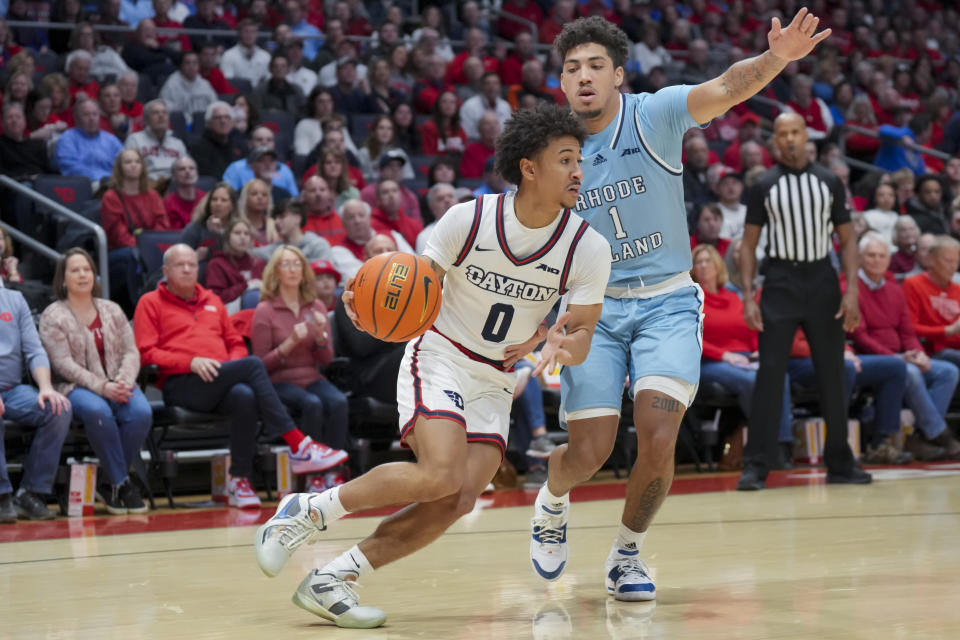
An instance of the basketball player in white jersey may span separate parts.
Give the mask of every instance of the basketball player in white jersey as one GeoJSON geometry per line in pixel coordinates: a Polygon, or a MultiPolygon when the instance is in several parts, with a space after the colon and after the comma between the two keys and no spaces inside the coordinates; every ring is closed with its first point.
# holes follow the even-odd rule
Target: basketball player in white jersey
{"type": "MultiPolygon", "coordinates": [[[[515,193],[488,196],[452,207],[438,222],[423,255],[443,281],[442,307],[431,331],[408,343],[397,381],[401,441],[415,452],[417,461],[380,465],[354,480],[320,494],[296,494],[283,498],[274,516],[258,530],[255,542],[257,562],[267,576],[276,576],[294,550],[312,540],[347,513],[398,505],[410,505],[384,520],[371,536],[305,577],[292,599],[297,605],[342,627],[367,628],[383,624],[387,614],[375,608],[359,606],[352,584],[382,566],[410,554],[437,539],[456,519],[472,510],[476,500],[498,470],[505,450],[515,378],[512,364],[543,338],[538,328],[555,303],[566,294],[567,310],[550,329],[535,376],[546,367],[577,364],[586,358],[610,271],[610,251],[606,240],[569,209],[576,205],[583,174],[578,162],[585,132],[577,117],[553,106],[513,115],[497,142],[497,171],[519,188],[515,193]]],[[[342,299],[355,322],[349,282],[342,299]]]]}

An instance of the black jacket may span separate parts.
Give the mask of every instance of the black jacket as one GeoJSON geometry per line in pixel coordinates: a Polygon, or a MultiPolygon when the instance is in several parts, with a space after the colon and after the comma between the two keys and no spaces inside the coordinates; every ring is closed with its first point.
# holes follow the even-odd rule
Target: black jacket
{"type": "Polygon", "coordinates": [[[222,178],[224,172],[231,163],[244,157],[246,150],[246,146],[241,136],[231,135],[224,144],[216,139],[210,129],[205,129],[199,141],[192,145],[189,150],[197,165],[199,175],[216,177],[217,181],[222,178]]]}

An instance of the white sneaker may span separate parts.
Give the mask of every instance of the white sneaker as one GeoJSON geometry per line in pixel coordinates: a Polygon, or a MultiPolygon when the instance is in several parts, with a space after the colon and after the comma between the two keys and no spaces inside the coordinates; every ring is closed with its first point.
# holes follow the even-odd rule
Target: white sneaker
{"type": "Polygon", "coordinates": [[[547,601],[538,609],[533,618],[532,633],[533,640],[564,640],[573,638],[573,627],[571,617],[562,603],[558,601],[547,601]]]}
{"type": "Polygon", "coordinates": [[[530,547],[530,557],[534,571],[541,577],[547,580],[555,580],[559,578],[565,567],[568,556],[568,549],[566,541],[566,531],[569,508],[569,503],[546,506],[541,504],[537,501],[534,506],[535,514],[532,520],[532,527],[530,547]]]}
{"type": "Polygon", "coordinates": [[[258,565],[267,577],[274,577],[280,572],[292,553],[304,543],[312,543],[316,541],[320,533],[326,529],[326,522],[320,507],[320,494],[310,493],[297,493],[288,495],[280,502],[274,515],[257,530],[255,540],[255,552],[258,565]]]}
{"type": "Polygon", "coordinates": [[[381,626],[386,620],[386,613],[376,608],[367,606],[359,606],[355,588],[361,585],[353,581],[339,579],[335,574],[314,570],[304,578],[292,596],[293,603],[314,614],[335,623],[338,627],[366,629],[381,626]]]}
{"type": "Polygon", "coordinates": [[[623,550],[617,550],[608,557],[605,567],[607,592],[613,595],[615,599],[623,601],[647,601],[656,599],[656,592],[654,583],[645,564],[638,556],[639,551],[627,552],[635,555],[625,555],[623,550]]]}
{"type": "Polygon", "coordinates": [[[656,607],[656,600],[640,603],[634,602],[623,604],[613,599],[608,598],[605,603],[606,615],[606,629],[610,640],[623,640],[652,637],[653,635],[652,625],[656,607]]]}
{"type": "Polygon", "coordinates": [[[244,477],[231,477],[228,486],[228,505],[241,508],[260,508],[261,502],[258,496],[252,487],[248,479],[244,477]]]}
{"type": "Polygon", "coordinates": [[[331,468],[343,463],[348,459],[348,455],[345,451],[331,448],[323,444],[306,437],[296,454],[292,450],[289,455],[292,473],[299,474],[318,472],[331,468]]]}

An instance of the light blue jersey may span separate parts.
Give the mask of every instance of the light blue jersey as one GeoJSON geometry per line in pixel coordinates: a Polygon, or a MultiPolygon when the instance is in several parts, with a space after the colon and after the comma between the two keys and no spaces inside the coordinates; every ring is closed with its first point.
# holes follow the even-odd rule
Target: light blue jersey
{"type": "Polygon", "coordinates": [[[611,286],[648,286],[658,284],[691,268],[691,253],[684,201],[681,157],[683,132],[698,125],[687,109],[687,96],[692,86],[683,85],[664,88],[654,94],[621,94],[621,105],[617,117],[603,130],[588,137],[582,149],[584,177],[576,212],[609,241],[612,253],[611,286]]]}

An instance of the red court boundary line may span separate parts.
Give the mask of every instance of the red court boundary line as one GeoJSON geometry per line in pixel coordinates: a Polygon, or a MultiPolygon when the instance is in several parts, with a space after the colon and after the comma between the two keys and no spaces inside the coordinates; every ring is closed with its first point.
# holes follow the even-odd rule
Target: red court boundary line
{"type": "MultiPolygon", "coordinates": [[[[269,518],[274,512],[274,506],[267,506],[258,510],[217,507],[198,509],[189,508],[150,514],[119,516],[100,515],[83,517],[61,518],[46,522],[19,522],[14,525],[0,525],[0,543],[189,530],[257,525],[269,518]]],[[[712,475],[688,475],[675,478],[670,491],[670,495],[731,491],[735,489],[739,473],[727,473],[712,475]]],[[[825,483],[825,474],[822,469],[802,467],[791,471],[770,473],[767,484],[768,489],[791,486],[818,485],[825,483]]],[[[571,493],[571,501],[580,502],[625,498],[626,481],[613,481],[586,485],[575,488],[571,493]]],[[[498,508],[533,505],[537,490],[514,489],[497,491],[483,495],[480,502],[483,508],[498,508]]],[[[871,467],[914,471],[936,471],[942,467],[957,468],[943,464],[916,464],[905,467],[871,467]]],[[[399,508],[389,508],[353,514],[347,517],[381,517],[395,512],[399,508]]]]}

